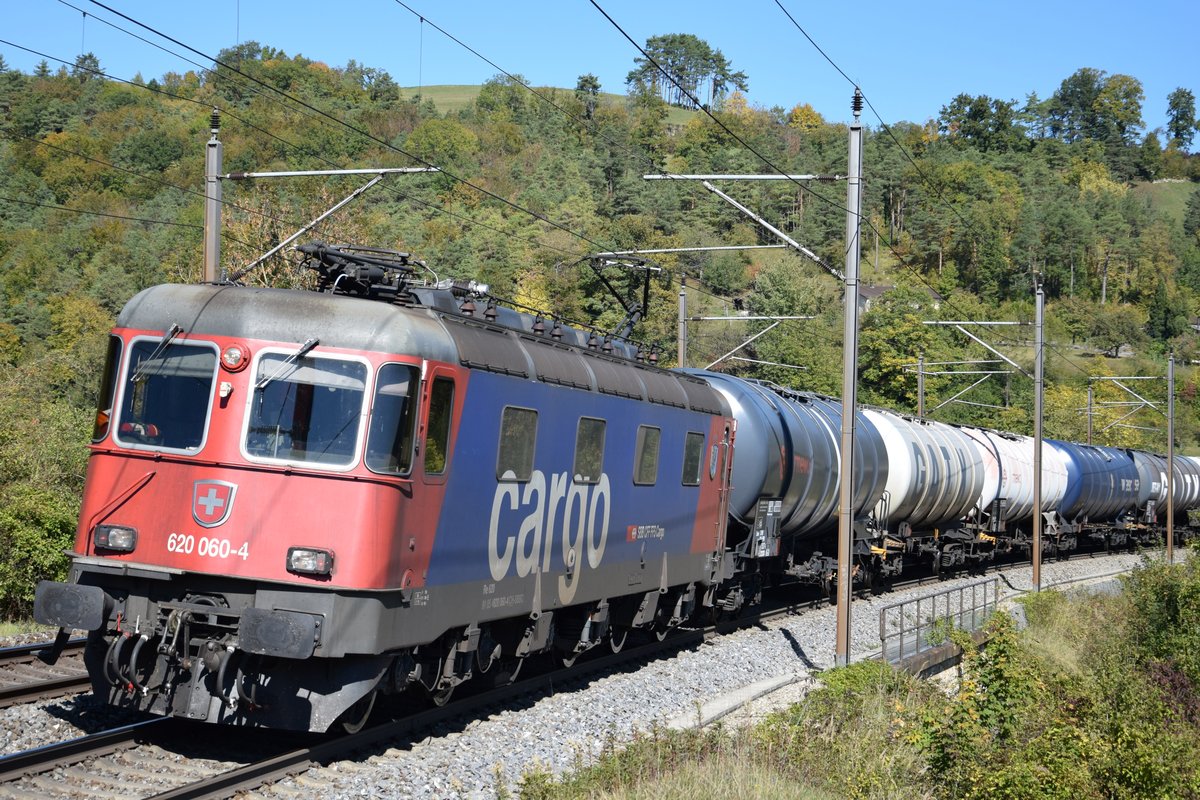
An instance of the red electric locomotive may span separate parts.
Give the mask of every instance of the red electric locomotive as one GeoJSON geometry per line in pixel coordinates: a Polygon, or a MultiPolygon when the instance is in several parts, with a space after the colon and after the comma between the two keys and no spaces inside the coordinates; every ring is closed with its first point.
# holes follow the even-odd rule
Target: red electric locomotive
{"type": "Polygon", "coordinates": [[[362,722],[377,694],[420,688],[442,702],[457,684],[506,661],[509,674],[531,653],[556,649],[565,661],[600,643],[619,648],[631,628],[666,629],[717,596],[730,569],[724,543],[733,422],[723,397],[701,380],[644,364],[633,348],[505,309],[481,309],[485,301],[462,291],[407,287],[404,262],[309,246],[324,291],[271,290],[229,285],[159,286],[141,292],[122,311],[109,347],[69,581],[39,584],[34,616],[43,622],[90,632],[86,658],[96,692],[111,704],[212,722],[318,731],[362,722]]]}

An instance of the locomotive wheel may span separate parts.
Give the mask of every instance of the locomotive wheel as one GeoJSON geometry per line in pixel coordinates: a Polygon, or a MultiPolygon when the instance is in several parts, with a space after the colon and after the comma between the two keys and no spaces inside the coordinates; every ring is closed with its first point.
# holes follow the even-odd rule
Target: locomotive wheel
{"type": "Polygon", "coordinates": [[[562,650],[557,653],[557,659],[563,668],[571,668],[576,662],[581,654],[581,651],[570,651],[562,650]]]}
{"type": "Polygon", "coordinates": [[[612,653],[616,654],[621,652],[624,647],[628,637],[629,628],[623,628],[610,627],[609,632],[609,645],[612,653]]]}
{"type": "Polygon", "coordinates": [[[451,685],[444,688],[430,691],[429,695],[432,702],[438,707],[444,707],[449,701],[454,693],[456,686],[451,685]]]}
{"type": "Polygon", "coordinates": [[[515,682],[524,664],[526,659],[514,656],[501,658],[497,674],[495,678],[495,685],[500,686],[509,685],[515,682]]]}
{"type": "Polygon", "coordinates": [[[486,674],[500,659],[501,650],[500,645],[496,644],[492,649],[490,655],[483,655],[484,651],[482,647],[476,649],[475,654],[476,671],[481,675],[486,674]]]}
{"type": "Polygon", "coordinates": [[[358,700],[341,715],[340,723],[344,732],[351,735],[357,734],[364,728],[371,714],[377,695],[377,690],[373,689],[366,695],[358,700]]]}

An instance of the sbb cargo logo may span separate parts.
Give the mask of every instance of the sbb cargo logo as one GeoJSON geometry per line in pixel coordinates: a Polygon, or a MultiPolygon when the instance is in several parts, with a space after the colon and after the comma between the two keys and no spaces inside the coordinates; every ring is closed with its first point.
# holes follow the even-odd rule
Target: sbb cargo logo
{"type": "Polygon", "coordinates": [[[489,527],[488,554],[491,577],[497,581],[503,580],[515,568],[517,577],[525,577],[536,571],[549,572],[553,555],[556,551],[569,574],[558,578],[558,598],[565,605],[572,601],[577,589],[584,558],[591,569],[597,568],[604,557],[611,506],[611,490],[608,475],[604,473],[595,485],[575,483],[567,472],[547,475],[536,469],[526,484],[517,483],[513,471],[505,471],[494,495],[489,527]]]}
{"type": "Polygon", "coordinates": [[[659,525],[631,525],[627,527],[626,542],[632,542],[643,541],[649,539],[661,539],[665,538],[665,529],[659,525]]]}

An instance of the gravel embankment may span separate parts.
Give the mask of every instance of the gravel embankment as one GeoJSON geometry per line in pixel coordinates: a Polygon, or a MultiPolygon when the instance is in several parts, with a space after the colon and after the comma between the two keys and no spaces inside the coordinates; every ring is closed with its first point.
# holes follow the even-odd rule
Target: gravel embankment
{"type": "MultiPolygon", "coordinates": [[[[834,608],[824,607],[766,623],[758,628],[740,631],[653,662],[634,672],[614,674],[546,696],[531,697],[511,708],[453,729],[435,730],[419,741],[402,743],[354,761],[313,770],[268,789],[256,796],[347,798],[495,798],[498,780],[513,785],[524,771],[537,765],[559,773],[595,756],[608,740],[626,741],[636,731],[697,717],[705,704],[754,683],[782,676],[794,676],[797,681],[748,705],[754,716],[796,700],[811,682],[809,675],[834,664],[834,608]]],[[[85,697],[0,709],[0,755],[47,744],[124,720],[85,697]]],[[[853,658],[868,657],[879,650],[879,610],[886,605],[977,581],[977,576],[940,581],[855,602],[852,607],[853,658]]],[[[1122,555],[1042,565],[1042,588],[1128,570],[1141,561],[1139,556],[1122,555]]],[[[1031,588],[1031,571],[1028,567],[999,574],[1002,595],[1009,598],[1031,588]]]]}

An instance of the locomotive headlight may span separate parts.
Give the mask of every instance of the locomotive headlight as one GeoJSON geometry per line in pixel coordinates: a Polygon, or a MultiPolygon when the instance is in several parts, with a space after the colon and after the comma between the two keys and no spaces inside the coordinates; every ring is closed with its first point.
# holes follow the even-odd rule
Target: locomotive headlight
{"type": "Polygon", "coordinates": [[[221,361],[223,368],[230,372],[238,372],[245,368],[249,362],[249,350],[245,345],[239,344],[234,344],[226,347],[223,351],[221,357],[221,361]]]}
{"type": "Polygon", "coordinates": [[[127,526],[107,525],[98,525],[95,530],[94,540],[96,548],[119,552],[131,552],[136,548],[137,534],[136,529],[127,526]]]}
{"type": "Polygon", "coordinates": [[[331,574],[334,558],[333,553],[322,549],[299,547],[293,547],[288,549],[287,558],[287,571],[300,574],[325,575],[331,574]]]}

